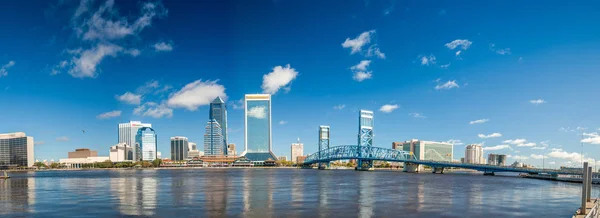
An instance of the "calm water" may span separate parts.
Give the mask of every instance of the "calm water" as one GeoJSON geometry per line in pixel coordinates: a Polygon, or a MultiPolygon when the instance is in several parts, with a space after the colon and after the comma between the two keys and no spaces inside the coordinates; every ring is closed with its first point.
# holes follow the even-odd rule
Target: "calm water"
{"type": "MultiPolygon", "coordinates": [[[[456,173],[438,174],[425,173],[409,174],[395,171],[359,172],[348,170],[330,170],[326,171],[293,169],[200,169],[196,170],[125,170],[103,171],[58,171],[11,173],[12,179],[0,181],[0,217],[110,217],[133,216],[172,217],[368,217],[521,217],[529,216],[544,217],[568,217],[574,213],[580,201],[580,185],[576,184],[501,176],[483,176],[479,174],[456,173]]],[[[598,196],[599,190],[596,186],[592,196],[598,196]]]]}

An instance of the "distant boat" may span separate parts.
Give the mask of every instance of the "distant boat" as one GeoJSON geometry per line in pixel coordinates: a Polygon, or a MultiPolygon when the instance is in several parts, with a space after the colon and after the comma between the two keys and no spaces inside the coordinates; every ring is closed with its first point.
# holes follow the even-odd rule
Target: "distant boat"
{"type": "Polygon", "coordinates": [[[4,176],[0,176],[0,179],[6,179],[10,178],[7,174],[6,170],[5,172],[4,170],[4,176]]]}

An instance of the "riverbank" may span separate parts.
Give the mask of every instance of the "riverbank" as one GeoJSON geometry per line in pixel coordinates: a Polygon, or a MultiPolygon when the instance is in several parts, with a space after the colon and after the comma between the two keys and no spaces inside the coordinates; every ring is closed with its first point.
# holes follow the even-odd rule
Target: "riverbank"
{"type": "MultiPolygon", "coordinates": [[[[568,177],[554,177],[550,175],[524,175],[520,177],[532,179],[547,180],[564,182],[577,183],[582,183],[582,178],[568,177]]],[[[593,178],[592,180],[592,184],[600,184],[600,178],[593,178]]]]}

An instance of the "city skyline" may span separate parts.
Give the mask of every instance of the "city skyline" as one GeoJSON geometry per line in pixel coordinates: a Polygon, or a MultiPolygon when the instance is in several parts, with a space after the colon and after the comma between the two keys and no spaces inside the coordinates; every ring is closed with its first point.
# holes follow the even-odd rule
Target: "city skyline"
{"type": "Polygon", "coordinates": [[[272,94],[272,152],[281,155],[290,153],[289,146],[298,137],[304,139],[305,154],[315,153],[318,147],[315,128],[320,125],[332,126],[330,146],[356,144],[355,114],[361,109],[374,111],[377,121],[374,137],[374,146],[389,148],[391,142],[417,139],[453,143],[455,160],[464,155],[466,144],[481,144],[485,158],[489,153],[507,154],[507,164],[520,160],[540,167],[544,158],[546,167],[573,166],[580,164],[582,151],[590,162],[600,161],[599,119],[594,116],[600,105],[593,101],[600,88],[593,82],[599,80],[596,48],[600,47],[592,21],[600,17],[591,7],[572,3],[550,3],[532,12],[533,2],[516,9],[509,4],[473,2],[467,7],[441,3],[436,9],[420,3],[378,1],[337,4],[330,2],[315,4],[282,1],[236,2],[244,11],[231,9],[219,15],[214,9],[226,6],[199,1],[186,5],[177,2],[99,1],[87,4],[65,1],[39,3],[40,7],[31,8],[27,2],[10,2],[0,9],[0,20],[7,21],[0,42],[0,97],[6,104],[0,104],[0,133],[24,132],[35,138],[35,159],[60,159],[75,148],[84,147],[99,151],[99,156],[108,156],[108,148],[115,144],[115,126],[134,120],[152,123],[159,135],[157,145],[164,157],[170,157],[170,136],[188,136],[190,141],[202,142],[210,101],[220,96],[229,107],[227,143],[244,144],[244,95],[250,93],[272,94]],[[107,25],[88,23],[95,14],[104,23],[112,22],[126,32],[116,32],[107,25]],[[216,16],[232,17],[231,22],[213,21],[216,16]],[[556,16],[556,11],[569,7],[564,16],[556,16]],[[194,8],[208,11],[191,17],[194,8]],[[11,20],[20,20],[19,25],[10,24],[11,20]],[[114,12],[112,17],[102,12],[114,12]]]}

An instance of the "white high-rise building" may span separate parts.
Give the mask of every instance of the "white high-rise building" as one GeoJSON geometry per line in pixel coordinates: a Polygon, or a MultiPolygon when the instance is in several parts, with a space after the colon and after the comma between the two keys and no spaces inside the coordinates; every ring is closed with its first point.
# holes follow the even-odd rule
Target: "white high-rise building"
{"type": "Polygon", "coordinates": [[[18,132],[14,133],[0,134],[0,165],[13,165],[31,167],[34,165],[34,141],[33,137],[27,135],[23,132],[18,132]]]}
{"type": "Polygon", "coordinates": [[[485,160],[483,156],[483,150],[481,145],[477,144],[471,144],[466,146],[465,153],[465,163],[480,164],[485,164],[485,160]]]}
{"type": "Polygon", "coordinates": [[[299,138],[297,143],[292,143],[291,146],[291,162],[292,160],[295,164],[297,161],[297,157],[299,156],[303,156],[303,144],[301,143],[300,142],[299,138]]]}
{"type": "Polygon", "coordinates": [[[136,145],[136,136],[139,129],[139,128],[146,127],[150,127],[151,129],[152,125],[150,124],[142,123],[139,121],[131,121],[128,123],[122,123],[118,125],[118,129],[119,133],[118,138],[118,143],[125,143],[128,145],[132,146],[132,150],[133,154],[131,160],[138,161],[142,159],[142,153],[141,148],[138,148],[134,145],[136,145]]]}

